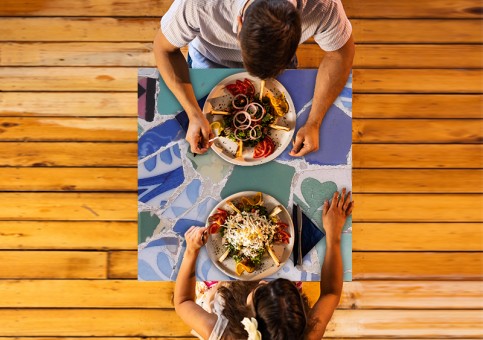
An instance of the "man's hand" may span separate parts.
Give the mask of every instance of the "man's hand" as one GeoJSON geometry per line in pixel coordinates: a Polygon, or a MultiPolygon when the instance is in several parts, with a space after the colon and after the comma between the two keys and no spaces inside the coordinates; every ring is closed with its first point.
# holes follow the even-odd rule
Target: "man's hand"
{"type": "Polygon", "coordinates": [[[296,136],[294,144],[292,149],[289,154],[294,157],[300,157],[312,152],[319,150],[319,126],[310,124],[306,124],[300,128],[296,136]]]}
{"type": "Polygon", "coordinates": [[[198,115],[190,117],[189,125],[186,137],[186,139],[190,145],[191,152],[197,154],[204,154],[212,144],[208,141],[215,136],[212,131],[209,123],[202,113],[198,115]]]}
{"type": "Polygon", "coordinates": [[[344,187],[340,196],[338,191],[336,191],[333,196],[331,204],[327,201],[324,202],[322,216],[323,225],[327,235],[327,240],[333,240],[331,239],[339,240],[341,235],[342,229],[348,216],[352,213],[354,203],[351,199],[351,195],[350,191],[346,196],[346,190],[344,187]]]}

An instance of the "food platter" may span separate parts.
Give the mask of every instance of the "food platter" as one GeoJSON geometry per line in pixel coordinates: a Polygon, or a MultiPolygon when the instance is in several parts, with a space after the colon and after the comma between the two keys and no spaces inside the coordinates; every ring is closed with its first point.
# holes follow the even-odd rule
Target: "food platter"
{"type": "MultiPolygon", "coordinates": [[[[243,166],[252,166],[266,163],[274,159],[282,153],[291,143],[295,128],[296,114],[293,102],[289,94],[282,84],[275,79],[268,79],[265,83],[264,94],[269,94],[274,97],[284,96],[288,105],[288,112],[282,117],[277,117],[277,125],[287,127],[288,131],[272,129],[269,132],[269,136],[273,142],[274,146],[274,152],[267,156],[262,158],[254,158],[254,147],[244,147],[242,157],[237,157],[236,153],[237,149],[237,143],[226,137],[219,137],[213,143],[212,148],[220,157],[233,164],[243,166]]],[[[217,122],[223,122],[223,115],[211,114],[214,111],[226,111],[232,102],[234,97],[225,87],[239,80],[243,80],[247,79],[252,83],[255,88],[255,93],[259,93],[261,86],[261,80],[250,75],[246,71],[229,76],[218,83],[209,94],[202,110],[210,123],[217,122]]]]}
{"type": "MultiPolygon", "coordinates": [[[[277,215],[280,221],[288,225],[286,230],[291,236],[288,243],[274,243],[272,246],[273,252],[280,263],[278,267],[266,250],[263,255],[260,263],[252,273],[245,272],[240,275],[236,272],[237,263],[233,258],[229,256],[221,262],[219,260],[226,249],[222,242],[222,237],[219,233],[209,234],[208,240],[206,246],[208,255],[218,269],[227,275],[236,279],[243,280],[259,280],[274,274],[281,269],[290,256],[294,245],[294,226],[290,214],[283,205],[274,198],[267,194],[263,194],[263,206],[269,211],[278,206],[283,210],[277,215]]],[[[240,200],[244,197],[251,197],[257,194],[257,192],[251,191],[245,191],[229,196],[218,204],[211,212],[209,216],[215,215],[219,208],[230,211],[230,207],[228,202],[235,202],[240,200]]],[[[207,220],[207,226],[211,223],[207,220]]]]}

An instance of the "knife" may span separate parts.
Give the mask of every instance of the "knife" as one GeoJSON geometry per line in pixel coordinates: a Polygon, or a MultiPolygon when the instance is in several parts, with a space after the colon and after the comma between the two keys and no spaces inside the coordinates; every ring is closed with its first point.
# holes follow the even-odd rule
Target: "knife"
{"type": "Polygon", "coordinates": [[[295,265],[299,265],[301,266],[303,261],[302,254],[302,230],[303,226],[302,221],[302,213],[301,209],[297,204],[296,206],[296,214],[298,229],[298,255],[297,264],[295,265]]]}

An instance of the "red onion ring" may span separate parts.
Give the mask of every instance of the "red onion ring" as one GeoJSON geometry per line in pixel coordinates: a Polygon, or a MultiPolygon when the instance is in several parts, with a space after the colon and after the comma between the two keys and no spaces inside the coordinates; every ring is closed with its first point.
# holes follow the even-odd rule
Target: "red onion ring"
{"type": "Polygon", "coordinates": [[[251,128],[249,134],[251,140],[255,140],[261,137],[262,133],[261,127],[260,125],[256,125],[252,127],[251,128]],[[259,132],[258,134],[257,132],[257,127],[259,132]],[[252,134],[255,133],[255,135],[252,134]]]}
{"type": "Polygon", "coordinates": [[[244,110],[250,115],[252,121],[256,122],[260,120],[264,117],[265,113],[266,112],[264,107],[258,103],[254,102],[251,103],[245,106],[244,110]],[[256,118],[256,115],[259,110],[257,109],[260,108],[261,108],[261,113],[260,117],[256,118]],[[250,108],[253,108],[251,111],[250,108]],[[253,111],[254,109],[254,112],[250,112],[253,111]]]}
{"type": "Polygon", "coordinates": [[[241,129],[245,129],[249,127],[251,124],[252,119],[251,118],[248,112],[244,111],[240,111],[236,113],[233,118],[233,125],[237,128],[241,129]],[[241,119],[238,117],[243,117],[246,119],[241,119]]]}
{"type": "Polygon", "coordinates": [[[242,94],[238,94],[235,96],[234,97],[232,101],[232,104],[235,109],[243,109],[246,105],[246,104],[242,106],[237,106],[235,103],[238,98],[243,97],[243,98],[245,101],[245,103],[248,103],[248,99],[246,95],[242,94]]]}

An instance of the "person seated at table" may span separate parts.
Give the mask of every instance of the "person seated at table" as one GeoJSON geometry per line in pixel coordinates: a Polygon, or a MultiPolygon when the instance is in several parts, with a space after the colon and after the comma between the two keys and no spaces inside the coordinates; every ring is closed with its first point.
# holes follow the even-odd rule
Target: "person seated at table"
{"type": "Polygon", "coordinates": [[[351,25],[345,13],[340,0],[175,0],[161,20],[161,28],[154,39],[154,52],[157,66],[164,81],[186,111],[189,119],[189,126],[186,137],[193,153],[205,153],[210,146],[209,140],[213,135],[209,124],[197,102],[189,77],[188,65],[179,48],[188,45],[189,54],[188,58],[193,68],[245,68],[253,75],[263,79],[277,77],[285,68],[295,68],[297,64],[295,53],[298,45],[312,37],[319,46],[326,52],[320,63],[318,71],[311,110],[304,126],[300,128],[296,136],[291,155],[297,157],[319,149],[319,132],[325,113],[344,87],[351,69],[354,55],[354,45],[351,25]]]}
{"type": "Polygon", "coordinates": [[[193,328],[193,333],[202,339],[296,339],[321,339],[328,323],[340,299],[342,288],[343,272],[340,243],[342,229],[347,217],[351,214],[354,206],[350,192],[346,195],[344,188],[341,194],[335,192],[330,203],[326,201],[323,206],[322,219],[326,234],[326,252],[321,272],[320,295],[311,309],[308,305],[307,299],[291,281],[284,279],[278,279],[271,282],[262,281],[258,282],[220,282],[209,288],[204,290],[204,294],[196,298],[195,287],[195,265],[200,248],[204,245],[206,228],[200,227],[191,227],[185,234],[187,248],[176,281],[174,293],[174,304],[176,312],[186,324],[193,328]]]}

